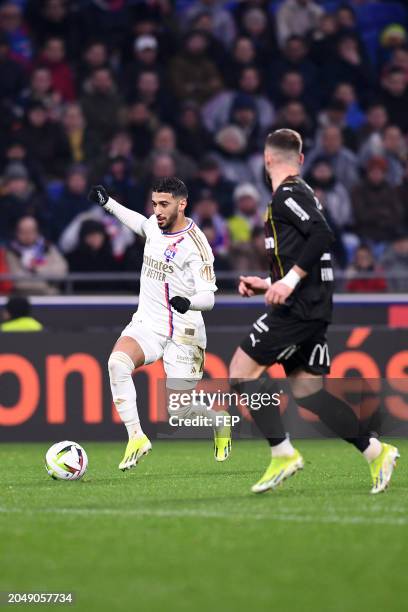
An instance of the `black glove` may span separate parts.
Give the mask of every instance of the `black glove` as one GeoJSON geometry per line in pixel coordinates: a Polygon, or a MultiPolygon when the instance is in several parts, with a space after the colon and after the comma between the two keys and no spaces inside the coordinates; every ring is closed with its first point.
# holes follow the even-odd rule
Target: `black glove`
{"type": "Polygon", "coordinates": [[[179,296],[175,296],[170,300],[170,304],[173,308],[173,309],[182,314],[186,313],[189,308],[191,304],[190,300],[184,297],[179,296]]]}
{"type": "Polygon", "coordinates": [[[97,186],[92,186],[88,195],[88,200],[103,206],[108,202],[109,196],[105,188],[101,185],[95,185],[97,186]]]}

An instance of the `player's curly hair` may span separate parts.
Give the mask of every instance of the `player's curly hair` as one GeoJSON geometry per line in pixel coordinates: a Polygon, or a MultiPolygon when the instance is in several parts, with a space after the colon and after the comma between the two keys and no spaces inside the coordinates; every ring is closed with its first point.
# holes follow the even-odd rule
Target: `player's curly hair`
{"type": "Polygon", "coordinates": [[[160,193],[170,193],[174,197],[178,197],[187,199],[188,195],[188,191],[186,186],[183,181],[176,177],[166,177],[164,178],[160,178],[155,180],[152,185],[152,191],[160,193]]]}

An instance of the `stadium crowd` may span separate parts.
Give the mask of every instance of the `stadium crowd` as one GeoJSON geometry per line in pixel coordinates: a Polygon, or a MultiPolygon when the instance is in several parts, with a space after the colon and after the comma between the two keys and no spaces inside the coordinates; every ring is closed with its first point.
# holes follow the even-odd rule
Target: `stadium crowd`
{"type": "MultiPolygon", "coordinates": [[[[262,220],[270,192],[263,170],[263,145],[266,134],[273,128],[291,127],[303,136],[305,152],[304,175],[323,205],[335,236],[334,253],[336,267],[345,272],[344,288],[351,291],[408,290],[408,11],[399,2],[287,0],[245,0],[237,2],[170,0],[7,1],[0,3],[0,271],[22,277],[12,283],[0,283],[3,292],[55,294],[59,289],[55,281],[70,272],[140,272],[142,249],[132,232],[86,199],[90,183],[103,183],[115,199],[133,209],[150,216],[149,186],[152,178],[178,175],[189,187],[189,214],[204,231],[214,251],[216,272],[266,270],[262,220]]],[[[120,286],[104,282],[74,285],[77,291],[120,290],[120,286]]]]}

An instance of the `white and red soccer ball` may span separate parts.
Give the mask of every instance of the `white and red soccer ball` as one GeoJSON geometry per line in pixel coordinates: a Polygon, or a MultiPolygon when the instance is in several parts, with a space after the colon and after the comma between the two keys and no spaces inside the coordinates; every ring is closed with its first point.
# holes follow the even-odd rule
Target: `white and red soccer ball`
{"type": "Polygon", "coordinates": [[[51,446],[46,453],[45,464],[47,472],[53,479],[66,480],[79,480],[84,474],[88,465],[88,459],[85,451],[78,443],[71,441],[61,441],[51,446]]]}

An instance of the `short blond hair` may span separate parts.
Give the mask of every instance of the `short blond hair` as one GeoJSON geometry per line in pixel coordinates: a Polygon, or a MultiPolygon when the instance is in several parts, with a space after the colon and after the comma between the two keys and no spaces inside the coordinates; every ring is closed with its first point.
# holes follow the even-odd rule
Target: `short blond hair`
{"type": "Polygon", "coordinates": [[[295,154],[300,155],[302,151],[302,139],[299,133],[294,130],[286,128],[279,129],[267,135],[265,146],[271,148],[272,148],[287,154],[295,154]]]}

